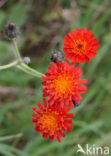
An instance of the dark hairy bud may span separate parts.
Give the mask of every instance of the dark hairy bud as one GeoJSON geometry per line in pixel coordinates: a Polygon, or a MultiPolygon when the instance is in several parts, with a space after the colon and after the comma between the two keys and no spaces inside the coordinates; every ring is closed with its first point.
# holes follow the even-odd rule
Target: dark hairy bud
{"type": "Polygon", "coordinates": [[[62,52],[56,50],[51,53],[51,58],[50,56],[51,61],[56,63],[56,61],[58,61],[62,62],[64,58],[62,52]]]}
{"type": "Polygon", "coordinates": [[[74,105],[74,107],[76,107],[80,105],[80,102],[76,103],[73,99],[72,101],[74,105]]]}
{"type": "Polygon", "coordinates": [[[12,39],[16,38],[16,37],[18,33],[18,28],[17,28],[15,23],[11,22],[12,23],[8,23],[10,24],[6,27],[4,32],[6,37],[10,39],[12,39]]]}

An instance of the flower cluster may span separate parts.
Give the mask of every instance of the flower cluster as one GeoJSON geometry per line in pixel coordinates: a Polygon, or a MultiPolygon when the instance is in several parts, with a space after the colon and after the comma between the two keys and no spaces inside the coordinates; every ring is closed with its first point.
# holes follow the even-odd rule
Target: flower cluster
{"type": "Polygon", "coordinates": [[[35,126],[35,130],[39,132],[44,136],[42,137],[46,139],[49,137],[51,140],[58,139],[59,142],[61,142],[61,136],[65,138],[65,134],[64,131],[68,131],[71,132],[73,127],[72,126],[72,120],[73,114],[68,112],[76,105],[82,100],[82,98],[81,94],[84,94],[88,88],[83,84],[87,84],[87,79],[82,79],[81,77],[82,73],[81,66],[75,66],[76,63],[85,63],[85,61],[89,62],[91,58],[95,57],[96,55],[97,50],[99,47],[98,40],[94,38],[94,34],[90,31],[86,29],[79,29],[77,30],[73,30],[73,32],[66,35],[64,41],[63,49],[64,53],[64,57],[68,60],[62,61],[63,58],[61,54],[55,51],[54,52],[51,57],[52,62],[53,61],[49,67],[47,72],[46,72],[45,76],[42,76],[43,93],[43,97],[47,99],[43,99],[43,103],[42,105],[39,101],[37,104],[39,108],[33,107],[33,110],[36,112],[32,114],[33,117],[32,122],[34,122],[35,126]],[[68,61],[69,59],[72,63],[68,61]]]}

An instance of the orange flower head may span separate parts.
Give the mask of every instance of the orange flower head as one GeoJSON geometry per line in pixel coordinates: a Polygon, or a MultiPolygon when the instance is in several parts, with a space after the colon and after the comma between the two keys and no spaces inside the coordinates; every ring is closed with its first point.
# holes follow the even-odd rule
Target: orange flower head
{"type": "Polygon", "coordinates": [[[73,120],[69,119],[73,117],[73,114],[71,113],[67,113],[70,111],[71,107],[63,108],[61,109],[58,104],[58,106],[54,106],[53,104],[53,106],[47,105],[47,103],[45,99],[44,100],[44,104],[42,104],[39,102],[38,101],[38,105],[40,109],[39,109],[35,107],[31,108],[35,111],[35,115],[33,112],[32,117],[33,115],[32,123],[33,121],[35,125],[35,129],[38,133],[39,131],[43,136],[43,138],[47,139],[49,137],[51,140],[58,139],[59,142],[61,142],[61,136],[64,137],[65,137],[65,133],[62,131],[67,131],[71,132],[72,130],[72,121],[73,120]]]}
{"type": "Polygon", "coordinates": [[[95,57],[96,55],[96,51],[97,51],[99,47],[98,40],[93,37],[95,37],[93,33],[92,35],[92,32],[84,28],[84,29],[73,30],[73,32],[72,33],[68,33],[65,37],[64,41],[63,50],[66,58],[74,62],[86,63],[85,62],[85,61],[89,62],[91,58],[95,57]]]}
{"type": "Polygon", "coordinates": [[[62,62],[52,63],[49,67],[48,71],[45,75],[45,77],[42,77],[43,83],[42,81],[43,87],[43,96],[48,98],[48,101],[49,99],[51,105],[55,104],[59,104],[61,108],[67,105],[74,106],[72,100],[74,100],[77,104],[82,98],[80,94],[83,94],[86,90],[87,89],[86,86],[80,85],[87,82],[87,80],[85,79],[81,79],[80,74],[81,76],[82,72],[79,66],[75,68],[73,63],[70,65],[68,61],[64,61],[66,62],[62,62]]]}

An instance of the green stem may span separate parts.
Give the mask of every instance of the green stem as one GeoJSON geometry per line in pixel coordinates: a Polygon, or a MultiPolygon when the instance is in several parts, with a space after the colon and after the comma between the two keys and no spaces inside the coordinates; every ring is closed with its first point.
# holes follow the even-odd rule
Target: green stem
{"type": "Polygon", "coordinates": [[[0,66],[0,70],[1,70],[13,67],[13,66],[17,65],[18,61],[15,61],[11,63],[6,65],[0,66]]]}
{"type": "Polygon", "coordinates": [[[31,68],[27,65],[24,63],[23,62],[20,55],[16,42],[15,38],[14,40],[13,38],[12,43],[15,49],[18,61],[18,65],[20,66],[17,66],[18,68],[27,73],[34,76],[38,77],[45,76],[45,75],[31,68]]]}
{"type": "Polygon", "coordinates": [[[37,77],[41,77],[42,76],[38,76],[33,73],[30,72],[23,68],[21,65],[17,65],[16,67],[26,73],[33,76],[37,77]]]}
{"type": "Polygon", "coordinates": [[[31,68],[25,64],[23,63],[21,63],[21,66],[31,73],[32,73],[38,77],[45,76],[45,75],[31,68]]]}
{"type": "Polygon", "coordinates": [[[15,49],[18,61],[19,62],[23,61],[22,60],[17,46],[16,41],[15,39],[12,39],[12,43],[15,49]]]}
{"type": "Polygon", "coordinates": [[[0,70],[6,69],[11,67],[15,66],[26,73],[27,73],[34,76],[41,78],[42,76],[46,76],[45,75],[33,69],[24,63],[23,62],[20,55],[16,42],[16,40],[14,39],[12,39],[12,43],[15,49],[17,57],[17,61],[14,62],[3,66],[0,66],[0,70]]]}

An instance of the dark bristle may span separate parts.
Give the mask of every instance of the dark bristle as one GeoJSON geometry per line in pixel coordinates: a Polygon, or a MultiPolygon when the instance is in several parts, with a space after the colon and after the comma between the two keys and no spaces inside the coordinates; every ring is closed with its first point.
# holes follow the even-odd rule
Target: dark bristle
{"type": "Polygon", "coordinates": [[[18,33],[18,30],[15,23],[11,22],[12,23],[8,23],[10,24],[6,27],[4,32],[6,37],[9,39],[17,38],[16,37],[18,33]]]}
{"type": "Polygon", "coordinates": [[[56,63],[58,61],[62,62],[64,58],[62,52],[55,50],[57,51],[53,51],[51,54],[51,58],[50,56],[51,61],[56,63]]]}
{"type": "Polygon", "coordinates": [[[10,30],[14,30],[16,26],[15,23],[11,22],[8,26],[8,27],[10,30]]]}
{"type": "Polygon", "coordinates": [[[76,107],[80,105],[80,102],[76,103],[73,99],[72,101],[74,105],[74,107],[76,107]]]}

